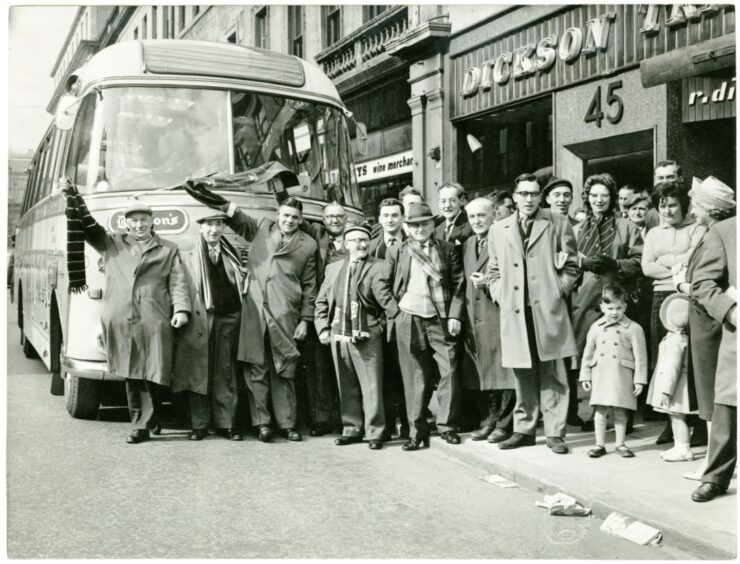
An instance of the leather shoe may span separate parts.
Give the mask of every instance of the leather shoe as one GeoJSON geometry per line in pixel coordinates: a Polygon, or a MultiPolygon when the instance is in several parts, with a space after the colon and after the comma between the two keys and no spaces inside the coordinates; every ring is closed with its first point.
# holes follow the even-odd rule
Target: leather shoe
{"type": "Polygon", "coordinates": [[[511,433],[499,428],[497,428],[488,436],[487,441],[490,443],[499,443],[508,439],[511,435],[511,433]]]}
{"type": "Polygon", "coordinates": [[[149,431],[141,429],[137,429],[132,431],[125,441],[129,444],[135,444],[140,443],[146,441],[150,439],[149,431]]]}
{"type": "Polygon", "coordinates": [[[670,421],[665,425],[666,426],[656,440],[656,445],[668,444],[674,442],[672,427],[670,421]]]}
{"type": "Polygon", "coordinates": [[[569,448],[562,438],[558,437],[548,437],[546,441],[547,446],[556,454],[565,454],[569,452],[569,448]]]}
{"type": "Polygon", "coordinates": [[[345,446],[361,442],[363,440],[359,437],[353,436],[340,436],[333,441],[336,446],[345,446]]]}
{"type": "Polygon", "coordinates": [[[260,425],[259,428],[258,440],[262,442],[268,443],[272,441],[273,436],[273,432],[271,428],[267,425],[260,425]]]}
{"type": "Polygon", "coordinates": [[[384,442],[389,442],[393,440],[393,436],[391,432],[387,430],[383,432],[381,436],[381,440],[384,442]]]}
{"type": "Polygon", "coordinates": [[[290,429],[286,429],[286,439],[290,441],[297,442],[302,441],[302,436],[298,430],[294,428],[288,428],[290,429]]]}
{"type": "Polygon", "coordinates": [[[314,437],[322,436],[330,433],[331,429],[329,424],[324,422],[318,422],[312,427],[309,432],[309,436],[314,437]]]}
{"type": "Polygon", "coordinates": [[[692,500],[696,502],[705,502],[713,500],[716,496],[724,494],[726,490],[715,484],[710,482],[703,482],[692,494],[692,500]]]}
{"type": "Polygon", "coordinates": [[[446,432],[440,433],[440,437],[445,440],[449,444],[460,444],[461,440],[459,435],[454,431],[448,431],[446,432]]]}
{"type": "Polygon", "coordinates": [[[511,437],[499,443],[499,449],[513,449],[521,447],[530,446],[534,446],[536,441],[534,435],[530,435],[514,432],[511,437]]]}
{"type": "Polygon", "coordinates": [[[237,432],[232,429],[227,429],[227,438],[232,441],[242,441],[243,437],[241,433],[237,432]]]}
{"type": "Polygon", "coordinates": [[[486,425],[472,432],[470,438],[474,441],[481,441],[487,439],[490,434],[494,431],[494,427],[490,425],[486,425]]]}
{"type": "Polygon", "coordinates": [[[198,441],[202,440],[207,437],[209,431],[205,430],[193,430],[189,435],[189,440],[194,441],[198,441]]]}
{"type": "Polygon", "coordinates": [[[372,438],[369,442],[369,448],[372,450],[378,450],[382,449],[383,445],[381,440],[373,439],[372,438]]]}
{"type": "Polygon", "coordinates": [[[402,450],[407,451],[414,451],[418,450],[422,448],[428,448],[430,443],[429,442],[429,436],[424,438],[418,439],[411,438],[402,446],[402,450]]]}

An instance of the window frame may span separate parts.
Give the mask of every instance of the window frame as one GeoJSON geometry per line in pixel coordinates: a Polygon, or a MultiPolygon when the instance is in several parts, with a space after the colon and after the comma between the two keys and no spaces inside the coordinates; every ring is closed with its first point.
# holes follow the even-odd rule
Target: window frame
{"type": "Polygon", "coordinates": [[[262,49],[269,49],[269,6],[263,6],[255,12],[254,30],[255,34],[255,47],[262,49]]]}
{"type": "Polygon", "coordinates": [[[302,58],[304,54],[305,16],[304,5],[289,5],[287,10],[288,24],[288,44],[287,49],[289,54],[302,58]],[[299,49],[295,49],[298,41],[299,49]]]}

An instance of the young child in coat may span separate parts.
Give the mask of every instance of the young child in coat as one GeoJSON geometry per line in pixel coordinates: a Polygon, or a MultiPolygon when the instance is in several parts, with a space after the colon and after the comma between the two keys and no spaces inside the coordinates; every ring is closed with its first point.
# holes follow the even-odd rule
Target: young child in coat
{"type": "Polygon", "coordinates": [[[589,329],[586,346],[584,350],[579,379],[585,391],[591,391],[590,404],[594,409],[594,423],[596,447],[588,451],[588,457],[597,458],[606,454],[605,441],[608,411],[613,408],[616,439],[616,452],[626,459],[635,455],[625,444],[628,410],[637,410],[637,399],[647,382],[647,351],[644,333],[640,325],[626,317],[627,297],[623,289],[615,286],[606,286],[602,292],[601,310],[603,314],[589,329]]]}
{"type": "Polygon", "coordinates": [[[659,352],[656,366],[647,396],[647,402],[657,411],[669,414],[674,435],[675,447],[660,454],[663,459],[670,462],[694,460],[693,454],[689,447],[690,439],[686,416],[692,413],[690,403],[688,381],[688,340],[687,331],[688,323],[689,301],[686,296],[678,293],[668,296],[661,306],[660,313],[661,321],[668,332],[659,345],[659,352]]]}

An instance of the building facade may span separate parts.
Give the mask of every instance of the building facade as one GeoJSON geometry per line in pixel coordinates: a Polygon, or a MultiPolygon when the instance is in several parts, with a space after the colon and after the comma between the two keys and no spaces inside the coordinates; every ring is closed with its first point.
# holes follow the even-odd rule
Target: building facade
{"type": "Polygon", "coordinates": [[[31,158],[14,158],[12,155],[8,160],[8,230],[7,234],[9,239],[15,232],[17,221],[20,215],[20,209],[28,178],[28,172],[31,161],[31,158]]]}

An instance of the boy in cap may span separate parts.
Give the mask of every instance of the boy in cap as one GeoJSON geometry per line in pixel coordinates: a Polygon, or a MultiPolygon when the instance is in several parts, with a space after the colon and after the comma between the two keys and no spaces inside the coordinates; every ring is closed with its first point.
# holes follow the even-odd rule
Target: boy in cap
{"type": "Polygon", "coordinates": [[[425,203],[411,203],[406,210],[405,222],[410,237],[398,247],[388,250],[386,257],[393,275],[393,294],[398,302],[399,314],[389,322],[389,341],[393,338],[394,329],[398,348],[406,399],[407,413],[410,426],[410,438],[402,450],[413,451],[429,445],[429,426],[424,411],[432,395],[435,372],[439,371],[437,427],[442,438],[450,444],[459,444],[460,439],[455,426],[456,409],[459,398],[459,385],[457,381],[457,338],[460,333],[464,304],[465,283],[460,246],[434,237],[435,222],[430,207],[425,203]]]}
{"type": "Polygon", "coordinates": [[[377,450],[382,448],[382,439],[385,428],[385,418],[383,404],[383,348],[384,316],[395,317],[398,312],[398,306],[390,291],[390,271],[387,262],[369,255],[370,229],[360,225],[350,225],[344,231],[344,244],[347,254],[343,260],[329,264],[317,298],[314,322],[319,340],[324,345],[330,345],[339,387],[343,429],[342,436],[335,440],[335,445],[342,446],[362,441],[363,434],[368,439],[370,449],[377,450]]]}

